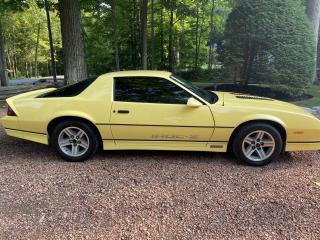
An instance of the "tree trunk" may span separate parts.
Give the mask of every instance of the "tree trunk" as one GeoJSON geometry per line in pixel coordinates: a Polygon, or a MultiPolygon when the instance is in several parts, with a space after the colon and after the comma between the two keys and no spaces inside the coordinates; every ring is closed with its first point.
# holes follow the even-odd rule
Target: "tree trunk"
{"type": "Polygon", "coordinates": [[[117,31],[117,24],[116,13],[116,9],[115,0],[112,0],[111,6],[112,10],[112,24],[113,28],[114,46],[115,56],[116,70],[119,71],[120,71],[120,64],[119,51],[119,47],[117,31]]]}
{"type": "Polygon", "coordinates": [[[49,14],[48,4],[47,0],[45,0],[45,9],[47,21],[48,34],[49,38],[50,47],[51,65],[51,73],[53,77],[53,79],[55,83],[57,82],[56,75],[56,66],[54,52],[53,41],[51,27],[50,12],[49,14]]]}
{"type": "Polygon", "coordinates": [[[176,41],[175,56],[175,61],[177,68],[179,68],[180,62],[180,38],[178,37],[176,37],[176,41]]]}
{"type": "Polygon", "coordinates": [[[150,42],[151,46],[151,69],[155,69],[155,46],[154,37],[155,33],[154,14],[154,0],[151,0],[151,44],[150,42]]]}
{"type": "Polygon", "coordinates": [[[16,78],[18,76],[19,68],[18,67],[18,63],[16,55],[14,55],[14,62],[15,76],[16,78]]]}
{"type": "Polygon", "coordinates": [[[32,62],[29,62],[29,72],[31,78],[33,75],[33,67],[32,62]]]}
{"type": "Polygon", "coordinates": [[[142,0],[141,13],[141,31],[142,37],[141,35],[142,42],[141,46],[142,46],[141,52],[142,62],[142,69],[146,70],[148,66],[147,65],[147,5],[148,1],[146,0],[142,0]]]}
{"type": "Polygon", "coordinates": [[[39,76],[38,65],[38,54],[39,44],[40,34],[41,24],[40,20],[38,21],[37,36],[36,46],[35,53],[35,77],[38,77],[39,76]]]}
{"type": "Polygon", "coordinates": [[[200,51],[201,41],[203,32],[204,18],[204,10],[203,8],[203,12],[200,17],[201,17],[200,30],[198,38],[197,49],[198,49],[197,52],[197,68],[199,67],[198,64],[199,66],[200,51]]]}
{"type": "Polygon", "coordinates": [[[173,40],[173,35],[174,19],[174,15],[173,8],[171,5],[170,14],[170,19],[169,40],[169,70],[170,72],[174,72],[174,57],[173,40]]]}
{"type": "Polygon", "coordinates": [[[64,56],[64,71],[65,83],[70,84],[86,79],[88,77],[87,72],[87,66],[85,61],[83,40],[82,39],[81,26],[80,11],[79,0],[59,0],[60,12],[61,29],[62,35],[62,40],[64,56]]]}
{"type": "Polygon", "coordinates": [[[25,62],[25,67],[26,75],[25,73],[26,78],[27,78],[31,77],[29,75],[28,67],[28,64],[29,63],[25,62]]]}
{"type": "Polygon", "coordinates": [[[160,30],[160,50],[161,60],[160,58],[161,64],[161,68],[162,70],[165,69],[165,57],[164,40],[164,24],[163,11],[163,7],[161,8],[160,23],[161,21],[160,30]]]}
{"type": "Polygon", "coordinates": [[[8,86],[9,83],[8,74],[6,60],[5,50],[4,43],[3,35],[2,31],[1,20],[0,21],[0,86],[8,86]]]}
{"type": "Polygon", "coordinates": [[[240,84],[243,86],[247,86],[249,83],[252,66],[253,65],[256,52],[256,46],[255,42],[248,40],[246,46],[246,52],[243,66],[241,76],[241,80],[240,84]]]}
{"type": "Polygon", "coordinates": [[[13,75],[13,67],[11,58],[10,53],[8,48],[7,53],[7,62],[9,65],[9,69],[8,76],[10,73],[10,77],[14,76],[13,75]]]}
{"type": "Polygon", "coordinates": [[[197,70],[198,68],[198,60],[199,56],[198,47],[199,29],[199,7],[197,2],[196,11],[196,22],[195,39],[195,56],[194,69],[197,70]]]}
{"type": "Polygon", "coordinates": [[[131,38],[130,36],[131,42],[131,55],[132,67],[137,68],[137,56],[136,31],[135,32],[136,24],[136,0],[131,0],[130,2],[130,6],[132,3],[131,17],[127,19],[129,20],[128,24],[130,27],[130,32],[131,38]]]}
{"type": "Polygon", "coordinates": [[[210,46],[209,46],[208,69],[211,70],[214,63],[214,47],[213,49],[214,41],[214,22],[213,20],[215,8],[215,0],[212,0],[212,4],[210,16],[210,43],[209,41],[210,46]]]}
{"type": "MultiPolygon", "coordinates": [[[[311,21],[314,33],[314,38],[315,46],[318,46],[319,32],[320,11],[320,0],[306,0],[307,12],[308,15],[311,21]]],[[[316,72],[314,73],[313,82],[317,80],[316,73],[316,72]]],[[[317,49],[315,49],[315,58],[317,58],[317,49]]]]}

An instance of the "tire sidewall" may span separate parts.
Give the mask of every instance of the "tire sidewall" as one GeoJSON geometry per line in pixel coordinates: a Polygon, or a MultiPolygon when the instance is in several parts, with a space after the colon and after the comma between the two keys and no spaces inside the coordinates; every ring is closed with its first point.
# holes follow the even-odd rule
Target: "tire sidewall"
{"type": "Polygon", "coordinates": [[[95,132],[86,124],[82,122],[78,121],[72,121],[66,120],[68,121],[63,121],[57,125],[54,129],[52,133],[51,140],[52,145],[57,154],[63,158],[65,160],[73,162],[79,162],[87,160],[89,158],[97,151],[99,143],[95,132]],[[67,128],[68,127],[75,127],[79,128],[84,131],[87,135],[89,139],[89,147],[86,153],[80,156],[76,157],[69,156],[62,151],[59,146],[58,141],[59,135],[63,129],[67,128]]]}
{"type": "Polygon", "coordinates": [[[268,124],[258,123],[254,123],[256,124],[252,124],[242,127],[237,134],[233,142],[233,151],[237,158],[252,166],[262,166],[268,164],[279,157],[283,147],[283,142],[280,134],[277,129],[276,129],[272,126],[268,124]],[[269,158],[262,161],[255,161],[248,159],[245,155],[242,150],[242,145],[243,141],[247,135],[251,133],[260,130],[267,132],[273,136],[275,143],[275,149],[273,153],[269,158]]]}

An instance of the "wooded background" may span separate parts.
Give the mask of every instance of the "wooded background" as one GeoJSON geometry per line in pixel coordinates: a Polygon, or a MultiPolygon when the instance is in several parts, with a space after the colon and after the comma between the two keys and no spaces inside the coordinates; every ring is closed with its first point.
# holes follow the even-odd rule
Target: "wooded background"
{"type": "Polygon", "coordinates": [[[269,85],[290,94],[302,94],[308,86],[317,81],[316,60],[319,54],[317,50],[319,34],[320,0],[181,0],[50,0],[0,0],[0,72],[1,86],[8,86],[9,79],[56,75],[64,75],[66,85],[85,79],[89,76],[117,70],[146,69],[166,70],[177,73],[193,81],[231,82],[243,85],[254,83],[269,85]]]}

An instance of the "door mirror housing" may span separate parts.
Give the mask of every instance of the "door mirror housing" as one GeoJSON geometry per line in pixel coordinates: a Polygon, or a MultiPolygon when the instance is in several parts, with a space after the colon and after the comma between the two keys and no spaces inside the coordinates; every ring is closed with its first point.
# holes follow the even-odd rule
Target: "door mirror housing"
{"type": "Polygon", "coordinates": [[[203,104],[194,98],[192,97],[188,99],[187,106],[189,107],[196,108],[202,106],[203,104]]]}

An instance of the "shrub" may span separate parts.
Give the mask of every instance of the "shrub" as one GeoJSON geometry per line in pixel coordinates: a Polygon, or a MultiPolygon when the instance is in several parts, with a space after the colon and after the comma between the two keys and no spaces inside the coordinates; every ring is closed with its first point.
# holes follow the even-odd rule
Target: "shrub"
{"type": "Polygon", "coordinates": [[[241,0],[236,6],[229,16],[226,26],[226,75],[235,82],[240,82],[243,86],[252,81],[267,84],[293,95],[302,94],[308,85],[311,83],[315,66],[315,61],[313,53],[315,49],[310,21],[305,14],[305,10],[301,2],[297,0],[241,0]]]}
{"type": "Polygon", "coordinates": [[[222,69],[217,69],[207,70],[200,69],[196,70],[191,70],[179,71],[176,73],[179,77],[180,76],[186,80],[193,82],[209,82],[216,83],[221,82],[223,81],[222,76],[222,69]]]}

